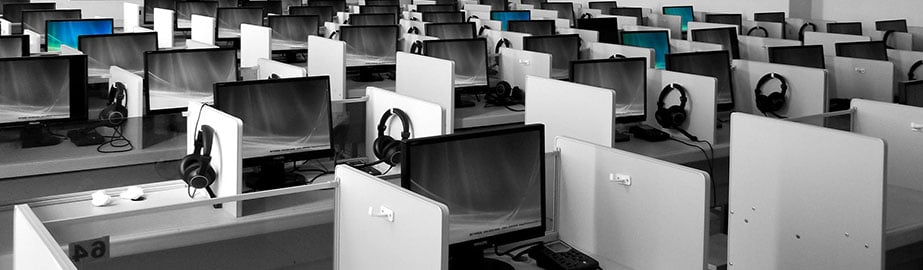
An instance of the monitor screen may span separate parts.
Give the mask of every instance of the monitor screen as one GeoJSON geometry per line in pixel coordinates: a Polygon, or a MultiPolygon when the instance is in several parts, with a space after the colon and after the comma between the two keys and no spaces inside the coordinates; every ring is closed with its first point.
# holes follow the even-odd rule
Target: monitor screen
{"type": "Polygon", "coordinates": [[[491,20],[500,21],[502,30],[505,31],[507,30],[507,22],[511,20],[530,20],[531,18],[530,11],[499,11],[491,10],[491,20]]]}
{"type": "Polygon", "coordinates": [[[555,35],[555,20],[511,20],[507,22],[507,31],[514,32],[530,34],[536,36],[555,35]]]}
{"type": "Polygon", "coordinates": [[[73,55],[71,56],[0,58],[0,126],[20,125],[31,122],[46,121],[87,120],[86,55],[73,55]]]}
{"type": "Polygon", "coordinates": [[[7,5],[8,4],[28,3],[32,2],[29,0],[2,0],[4,1],[0,1],[0,14],[3,14],[4,12],[3,6],[7,5]]]}
{"type": "Polygon", "coordinates": [[[573,34],[568,35],[540,36],[527,36],[523,38],[524,50],[547,53],[552,55],[551,72],[551,78],[558,79],[568,79],[570,74],[570,62],[579,59],[579,52],[580,40],[579,35],[573,34]]]}
{"type": "Polygon", "coordinates": [[[13,23],[22,23],[22,12],[26,10],[53,10],[57,7],[55,3],[17,3],[15,4],[4,4],[4,12],[2,17],[7,20],[13,23]]]}
{"type": "Polygon", "coordinates": [[[39,35],[43,35],[46,33],[45,28],[45,22],[49,20],[69,20],[82,19],[81,10],[75,9],[71,9],[67,10],[27,10],[22,12],[22,29],[27,29],[39,34],[39,35]]]}
{"type": "Polygon", "coordinates": [[[774,46],[768,47],[769,61],[770,63],[774,63],[792,65],[815,68],[825,69],[825,58],[823,49],[823,45],[809,45],[805,46],[774,46]]]}
{"type": "Polygon", "coordinates": [[[109,74],[110,66],[117,66],[138,75],[142,75],[144,68],[144,53],[148,51],[154,51],[158,50],[158,44],[157,33],[153,32],[147,33],[126,33],[103,35],[89,35],[79,36],[78,43],[79,50],[88,56],[88,75],[92,77],[105,77],[109,74]]]}
{"type": "Polygon", "coordinates": [[[916,80],[912,81],[907,81],[899,82],[899,87],[901,99],[903,104],[913,106],[919,107],[923,107],[923,80],[916,80]]]}
{"type": "Polygon", "coordinates": [[[641,57],[639,58],[611,59],[572,61],[571,66],[572,80],[577,83],[609,89],[616,92],[616,123],[623,123],[644,122],[646,110],[647,80],[648,59],[641,57]]]}
{"type": "Polygon", "coordinates": [[[366,0],[364,1],[366,6],[397,6],[401,5],[399,0],[366,0]]]}
{"type": "Polygon", "coordinates": [[[620,7],[616,8],[613,8],[608,11],[608,15],[626,16],[631,17],[635,17],[637,21],[636,20],[637,25],[644,25],[645,23],[644,21],[643,10],[642,8],[634,7],[620,7]]]}
{"type": "MultiPolygon", "coordinates": [[[[591,9],[598,9],[604,14],[615,8],[619,8],[616,1],[590,1],[587,6],[591,9]]],[[[611,14],[614,15],[616,14],[611,14]]]]}
{"type": "Polygon", "coordinates": [[[736,25],[738,29],[742,29],[742,14],[706,14],[706,22],[713,23],[736,25]]]}
{"type": "Polygon", "coordinates": [[[545,229],[544,189],[545,185],[544,160],[544,130],[542,125],[527,125],[517,127],[475,132],[463,133],[408,140],[401,150],[403,155],[401,183],[403,187],[445,204],[449,210],[449,243],[457,246],[486,241],[496,245],[543,236],[545,229]]]}
{"type": "Polygon", "coordinates": [[[785,19],[786,17],[784,12],[766,12],[762,13],[754,13],[754,21],[767,22],[785,23],[785,19]]]}
{"type": "Polygon", "coordinates": [[[362,14],[350,14],[348,22],[349,25],[360,26],[377,26],[396,25],[397,18],[394,14],[388,13],[381,13],[375,14],[366,13],[362,14]]]}
{"type": "Polygon", "coordinates": [[[342,41],[346,42],[346,62],[348,67],[359,66],[392,65],[396,64],[396,54],[398,46],[399,28],[397,25],[389,25],[385,26],[341,26],[339,36],[342,41]]]}
{"type": "Polygon", "coordinates": [[[667,70],[699,75],[712,77],[717,79],[716,86],[716,93],[717,107],[718,111],[727,111],[733,109],[733,82],[731,76],[731,62],[728,51],[723,50],[721,51],[715,51],[684,53],[670,54],[666,57],[667,70]]]}
{"type": "Polygon", "coordinates": [[[693,6],[666,6],[662,8],[663,15],[673,15],[681,17],[681,31],[685,33],[687,30],[687,23],[694,20],[693,6]]]}
{"type": "Polygon", "coordinates": [[[191,18],[193,14],[214,18],[217,16],[217,11],[219,6],[217,1],[180,1],[175,3],[176,9],[176,29],[191,29],[191,18]]]}
{"type": "Polygon", "coordinates": [[[335,12],[332,6],[292,6],[289,11],[290,15],[314,15],[319,17],[320,24],[318,25],[323,25],[324,22],[333,22],[335,17],[335,12]]]}
{"type": "Polygon", "coordinates": [[[449,40],[430,40],[424,41],[424,55],[454,61],[455,63],[455,88],[482,86],[488,86],[488,81],[487,44],[486,40],[482,38],[477,39],[449,40]]]}
{"type": "Polygon", "coordinates": [[[573,3],[569,2],[547,2],[541,4],[541,9],[546,10],[554,10],[558,12],[558,19],[567,19],[573,26],[574,18],[574,8],[573,3]]]}
{"type": "Polygon", "coordinates": [[[242,156],[246,167],[262,159],[271,160],[275,157],[283,156],[287,160],[304,160],[327,156],[332,156],[331,129],[331,114],[329,80],[326,76],[295,78],[218,83],[214,87],[214,102],[217,109],[241,119],[243,123],[242,156]]]}
{"type": "Polygon", "coordinates": [[[867,42],[856,42],[836,43],[835,46],[837,56],[844,57],[860,58],[867,59],[884,61],[888,61],[887,50],[885,43],[882,41],[869,41],[867,42]]]}
{"type": "Polygon", "coordinates": [[[846,22],[842,23],[827,23],[827,32],[830,33],[846,34],[853,35],[862,35],[862,27],[861,22],[846,22]]]}
{"type": "Polygon", "coordinates": [[[213,84],[220,82],[228,82],[237,81],[238,76],[237,63],[237,50],[228,48],[229,49],[203,49],[185,50],[151,51],[145,53],[144,93],[146,105],[144,114],[159,113],[167,113],[184,111],[190,101],[200,102],[209,104],[213,103],[213,84]]]}
{"type": "Polygon", "coordinates": [[[722,45],[722,48],[730,51],[733,58],[736,59],[740,59],[739,50],[739,46],[737,34],[737,29],[733,27],[724,27],[722,28],[694,29],[690,31],[692,36],[693,41],[712,43],[722,45]]]}
{"type": "Polygon", "coordinates": [[[476,24],[472,22],[465,23],[428,23],[424,25],[426,35],[429,36],[441,39],[471,39],[476,37],[476,24]]]}
{"type": "Polygon", "coordinates": [[[360,12],[358,13],[365,14],[372,14],[389,13],[395,15],[396,20],[402,18],[402,11],[399,5],[366,5],[364,6],[360,6],[360,12]]]}
{"type": "Polygon", "coordinates": [[[269,15],[270,13],[278,15],[282,14],[282,1],[248,1],[244,0],[239,7],[260,8],[262,9],[262,16],[265,17],[269,15]]]}
{"type": "Polygon", "coordinates": [[[665,55],[670,54],[669,35],[667,31],[638,31],[636,32],[621,32],[621,38],[622,44],[630,46],[640,47],[654,49],[655,55],[655,67],[659,69],[663,69],[666,67],[665,60],[665,55]]]}
{"type": "Polygon", "coordinates": [[[293,47],[300,47],[307,48],[307,44],[308,36],[317,35],[320,24],[318,16],[308,15],[286,15],[282,16],[269,16],[269,26],[271,29],[272,44],[281,44],[293,47]]]}
{"type": "Polygon", "coordinates": [[[899,19],[895,20],[876,21],[876,30],[881,31],[907,32],[908,31],[907,23],[905,19],[899,19]]]}
{"type": "Polygon", "coordinates": [[[426,4],[422,5],[416,5],[416,11],[421,13],[432,12],[451,12],[458,11],[457,6],[452,4],[426,4]]]}
{"type": "Polygon", "coordinates": [[[586,19],[577,19],[576,25],[578,29],[583,29],[597,31],[598,35],[598,42],[616,44],[620,44],[619,39],[618,18],[588,18],[586,19]]]}
{"type": "Polygon", "coordinates": [[[263,19],[261,8],[219,8],[216,21],[218,30],[217,34],[219,38],[238,38],[240,35],[240,24],[262,25],[263,19]]]}
{"type": "Polygon", "coordinates": [[[79,36],[84,35],[113,34],[113,19],[82,19],[80,20],[52,20],[46,21],[46,37],[45,41],[46,47],[48,52],[60,51],[61,45],[65,45],[77,49],[79,36]]]}
{"type": "Polygon", "coordinates": [[[478,0],[478,4],[491,6],[491,11],[504,11],[508,10],[508,5],[509,5],[507,0],[478,0]]]}
{"type": "Polygon", "coordinates": [[[307,2],[307,6],[329,6],[333,8],[335,12],[348,12],[347,4],[345,0],[312,0],[307,2]]]}
{"type": "Polygon", "coordinates": [[[143,8],[144,10],[143,23],[148,24],[153,23],[154,18],[153,11],[156,8],[166,9],[171,10],[175,10],[175,0],[143,0],[143,8]]]}
{"type": "Polygon", "coordinates": [[[423,12],[422,15],[422,19],[424,22],[435,23],[460,23],[466,21],[465,14],[464,12],[423,12]]]}
{"type": "Polygon", "coordinates": [[[29,47],[29,40],[28,36],[22,35],[11,35],[7,36],[0,36],[0,58],[30,56],[29,47]]]}
{"type": "Polygon", "coordinates": [[[521,0],[521,3],[525,5],[531,5],[536,8],[539,7],[540,7],[541,4],[547,2],[547,0],[521,0]]]}

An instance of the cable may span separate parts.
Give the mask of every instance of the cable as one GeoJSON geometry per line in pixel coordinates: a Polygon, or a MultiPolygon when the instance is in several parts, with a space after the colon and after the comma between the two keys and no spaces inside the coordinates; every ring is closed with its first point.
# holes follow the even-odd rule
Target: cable
{"type": "Polygon", "coordinates": [[[105,136],[103,137],[109,140],[101,144],[97,147],[97,152],[102,153],[119,153],[126,152],[134,150],[133,144],[123,134],[120,127],[116,126],[118,127],[113,127],[113,135],[109,136],[105,136]],[[107,145],[113,148],[123,148],[128,147],[127,149],[109,150],[103,150],[107,145]],[[124,144],[116,144],[116,142],[124,142],[124,144]]]}
{"type": "Polygon", "coordinates": [[[503,106],[507,109],[514,112],[525,112],[525,110],[523,109],[519,110],[521,109],[517,109],[511,108],[508,104],[507,106],[503,106]]]}
{"type": "Polygon", "coordinates": [[[535,241],[528,243],[513,247],[502,253],[498,252],[498,245],[494,245],[494,254],[497,256],[509,256],[515,259],[515,258],[519,257],[523,253],[516,254],[515,256],[510,252],[517,250],[528,247],[530,248],[539,245],[544,244],[544,242],[540,241],[535,241]]]}
{"type": "Polygon", "coordinates": [[[714,168],[712,162],[714,155],[714,150],[710,142],[702,140],[696,141],[695,142],[705,142],[711,151],[712,156],[710,157],[706,150],[700,146],[685,142],[675,138],[671,137],[670,139],[677,142],[681,143],[685,145],[699,149],[705,157],[708,166],[709,174],[710,179],[711,177],[712,201],[712,205],[717,205],[717,185],[714,180],[714,168]]]}
{"type": "Polygon", "coordinates": [[[385,175],[392,170],[394,166],[392,165],[393,166],[389,166],[389,167],[386,171],[381,174],[384,175],[385,175]]]}
{"type": "Polygon", "coordinates": [[[324,172],[319,174],[315,176],[308,181],[307,180],[307,184],[311,184],[315,182],[318,178],[324,175],[330,174],[334,172],[326,171],[324,172]]]}

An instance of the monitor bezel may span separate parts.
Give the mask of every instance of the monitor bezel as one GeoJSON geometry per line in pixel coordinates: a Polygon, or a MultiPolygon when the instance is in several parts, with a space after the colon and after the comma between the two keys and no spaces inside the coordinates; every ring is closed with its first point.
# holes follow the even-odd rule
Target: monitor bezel
{"type": "Polygon", "coordinates": [[[688,29],[687,23],[695,21],[695,11],[692,5],[676,5],[672,6],[662,6],[661,11],[664,15],[678,16],[683,17],[679,15],[675,15],[667,14],[666,10],[669,9],[683,9],[688,8],[690,11],[690,16],[693,16],[685,23],[683,23],[681,18],[681,29],[684,33],[687,28],[688,29]],[[682,29],[682,28],[686,28],[686,29],[682,29]]]}
{"type": "MultiPolygon", "coordinates": [[[[459,11],[454,11],[450,12],[422,12],[421,15],[421,21],[428,23],[440,23],[440,22],[432,22],[429,20],[427,20],[427,16],[428,17],[436,15],[442,15],[447,14],[460,15],[461,20],[460,20],[455,23],[466,22],[467,22],[465,15],[465,12],[459,11]]],[[[442,22],[441,23],[445,23],[446,22],[442,22]]]]}
{"type": "MultiPolygon", "coordinates": [[[[215,17],[217,21],[217,16],[218,8],[220,8],[220,6],[219,1],[192,1],[186,0],[184,1],[175,1],[174,4],[174,13],[175,11],[174,20],[174,29],[177,30],[182,31],[191,30],[191,26],[188,28],[183,28],[179,27],[178,22],[178,17],[179,13],[178,11],[178,7],[180,3],[205,3],[212,4],[212,2],[215,6],[215,17]]],[[[191,16],[195,14],[190,14],[190,19],[191,21],[191,16]]]]}
{"type": "MultiPolygon", "coordinates": [[[[570,66],[570,81],[574,83],[575,73],[574,66],[581,64],[591,64],[611,62],[617,63],[622,62],[640,62],[644,69],[643,73],[646,77],[642,79],[644,85],[642,93],[640,93],[643,97],[643,112],[641,115],[621,116],[622,117],[616,116],[616,124],[625,123],[625,124],[632,123],[646,122],[648,109],[647,84],[647,70],[649,67],[649,60],[644,57],[631,57],[627,58],[597,59],[571,61],[570,66]]],[[[614,91],[616,89],[608,89],[614,91]]],[[[612,113],[615,117],[615,112],[612,113]]]]}
{"type": "Polygon", "coordinates": [[[577,18],[575,21],[575,29],[582,29],[594,31],[598,32],[598,42],[604,43],[617,44],[621,44],[621,37],[620,32],[621,32],[618,28],[618,18],[608,17],[604,17],[600,18],[577,18]],[[601,29],[583,28],[586,26],[581,26],[581,22],[594,22],[592,21],[600,22],[604,23],[596,25],[606,25],[606,29],[601,29]],[[610,38],[611,35],[616,39],[614,43],[609,40],[604,39],[603,36],[610,38]],[[604,32],[607,35],[603,35],[604,32]]]}
{"type": "Polygon", "coordinates": [[[786,13],[784,12],[758,12],[754,13],[754,21],[761,22],[766,22],[785,23],[786,13]],[[763,16],[777,16],[781,14],[782,16],[782,20],[780,21],[768,20],[760,20],[759,18],[763,16]]]}
{"type": "Polygon", "coordinates": [[[905,19],[894,19],[890,20],[885,20],[877,21],[875,22],[876,28],[876,30],[881,31],[887,31],[902,32],[906,33],[909,29],[908,30],[907,20],[905,19]],[[881,30],[882,26],[881,24],[896,23],[900,23],[902,22],[903,23],[902,27],[904,31],[892,30],[881,30]]]}
{"type": "MultiPolygon", "coordinates": [[[[472,38],[477,38],[477,33],[476,24],[473,22],[465,22],[461,23],[428,23],[424,24],[424,29],[427,36],[435,37],[435,36],[431,36],[430,33],[430,28],[432,27],[448,25],[466,25],[470,26],[471,34],[472,38]]],[[[440,37],[436,37],[436,38],[443,39],[440,37]]]]}
{"type": "MultiPolygon", "coordinates": [[[[88,39],[96,38],[119,37],[145,36],[153,36],[154,40],[154,45],[155,51],[159,50],[158,42],[159,42],[158,36],[156,32],[134,32],[132,33],[116,33],[110,34],[88,35],[82,35],[78,36],[78,50],[84,53],[84,44],[83,40],[88,39]]],[[[139,55],[142,57],[142,64],[144,61],[144,57],[143,53],[139,55]]]]}
{"type": "Polygon", "coordinates": [[[144,115],[154,115],[180,113],[185,111],[189,108],[185,108],[153,109],[150,106],[150,85],[149,58],[150,55],[163,54],[170,54],[193,53],[200,52],[223,51],[227,51],[234,52],[235,58],[234,71],[235,69],[235,82],[240,78],[239,60],[236,56],[237,50],[232,48],[204,48],[202,49],[190,49],[149,51],[144,53],[144,62],[143,85],[142,89],[144,101],[144,115]]]}
{"type": "MultiPolygon", "coordinates": [[[[82,19],[82,9],[55,9],[53,10],[23,10],[21,13],[21,23],[20,21],[22,27],[19,28],[19,33],[24,33],[25,28],[24,23],[26,14],[39,13],[71,13],[76,12],[78,16],[74,19],[82,19]]],[[[43,36],[45,35],[44,30],[43,33],[37,33],[43,36]]]]}
{"type": "MultiPolygon", "coordinates": [[[[297,15],[319,16],[319,25],[323,25],[323,23],[328,22],[334,22],[336,18],[336,9],[332,6],[289,6],[289,15],[294,15],[299,16],[297,15]],[[321,15],[309,14],[292,14],[292,11],[296,9],[329,9],[330,11],[329,16],[329,20],[322,20],[321,15]]],[[[317,13],[321,13],[325,10],[317,10],[317,13]]]]}
{"type": "MultiPolygon", "coordinates": [[[[14,39],[19,38],[21,43],[21,54],[23,54],[19,57],[26,57],[30,56],[30,43],[29,36],[25,35],[0,35],[0,40],[5,39],[14,39]]],[[[0,57],[1,58],[17,58],[15,57],[0,57]]]]}
{"type": "Polygon", "coordinates": [[[13,62],[20,61],[39,61],[54,58],[64,58],[68,60],[69,65],[69,104],[70,108],[68,117],[64,118],[20,121],[14,122],[0,123],[0,127],[21,127],[31,123],[66,123],[87,121],[89,114],[87,76],[87,64],[88,60],[86,55],[55,55],[51,56],[22,57],[4,58],[0,58],[0,62],[5,61],[13,62]]]}
{"type": "MultiPolygon", "coordinates": [[[[422,55],[437,58],[439,57],[431,56],[427,55],[428,49],[428,44],[439,43],[463,42],[467,42],[482,41],[486,45],[488,44],[487,39],[482,37],[467,39],[444,39],[424,40],[423,43],[422,55]]],[[[460,89],[472,88],[472,89],[488,87],[490,84],[490,80],[489,76],[490,70],[489,52],[486,46],[484,46],[485,53],[485,57],[484,62],[485,62],[484,75],[487,80],[485,85],[477,85],[462,87],[456,87],[455,88],[453,84],[453,89],[460,89]]]]}
{"type": "Polygon", "coordinates": [[[768,54],[769,58],[768,60],[770,63],[788,65],[810,68],[826,69],[826,65],[825,61],[821,61],[822,67],[815,67],[798,65],[786,63],[774,62],[775,56],[788,50],[799,49],[811,49],[820,50],[822,59],[825,58],[823,54],[823,45],[798,45],[796,46],[772,46],[768,47],[768,54]]]}
{"type": "Polygon", "coordinates": [[[879,40],[875,41],[868,41],[846,42],[839,42],[835,43],[835,55],[838,57],[846,57],[851,58],[864,59],[878,61],[889,61],[887,53],[887,46],[885,42],[886,41],[879,40]],[[839,52],[843,46],[860,45],[870,45],[872,44],[880,44],[884,49],[883,59],[874,59],[857,57],[849,56],[841,56],[839,52]]]}
{"type": "Polygon", "coordinates": [[[555,20],[507,20],[507,29],[503,31],[533,35],[531,36],[547,36],[556,34],[556,27],[555,20]],[[545,34],[538,34],[525,32],[515,31],[511,29],[511,23],[519,25],[519,26],[533,24],[543,24],[542,26],[546,27],[550,25],[551,33],[545,34]]]}
{"type": "MultiPolygon", "coordinates": [[[[53,20],[45,20],[45,26],[46,32],[43,44],[47,52],[48,47],[48,43],[50,40],[47,35],[48,29],[49,24],[59,22],[66,22],[89,21],[108,21],[110,24],[110,34],[115,33],[114,19],[110,18],[93,18],[89,19],[75,19],[53,20]]],[[[79,34],[78,36],[78,47],[79,45],[79,34]]]]}
{"type": "Polygon", "coordinates": [[[320,36],[320,30],[323,26],[323,23],[318,15],[272,15],[267,17],[266,22],[268,27],[272,29],[273,20],[288,18],[295,18],[314,17],[316,21],[317,28],[313,34],[309,32],[309,36],[313,35],[314,36],[320,36]]]}
{"type": "Polygon", "coordinates": [[[863,35],[862,24],[861,22],[835,22],[831,23],[826,23],[826,28],[828,33],[840,34],[849,35],[863,35]],[[831,26],[835,27],[838,26],[857,26],[860,31],[858,34],[851,33],[831,32],[830,31],[831,26]]]}
{"type": "Polygon", "coordinates": [[[422,5],[417,5],[415,11],[418,12],[422,13],[429,12],[445,12],[460,11],[457,5],[449,4],[420,4],[422,5]],[[432,11],[424,11],[420,10],[420,6],[427,7],[449,7],[453,10],[447,11],[442,10],[432,11]]]}
{"type": "Polygon", "coordinates": [[[713,44],[717,44],[704,41],[696,40],[696,33],[710,32],[722,30],[732,34],[731,46],[731,48],[726,48],[731,54],[732,59],[740,59],[739,49],[739,45],[738,28],[732,27],[716,27],[714,28],[709,28],[689,29],[692,41],[708,43],[713,44]]]}
{"type": "MultiPolygon", "coordinates": [[[[733,72],[731,69],[732,62],[730,56],[730,52],[726,50],[720,50],[718,51],[712,51],[690,52],[667,54],[665,58],[666,65],[665,70],[676,72],[687,73],[683,71],[670,70],[670,65],[671,59],[675,57],[685,57],[695,55],[713,55],[722,54],[728,61],[728,67],[726,68],[727,72],[731,103],[720,103],[716,101],[717,112],[732,111],[735,106],[735,90],[733,76],[733,72]]],[[[718,88],[716,87],[715,91],[716,99],[718,95],[718,88]]],[[[697,75],[699,74],[690,73],[689,74],[697,75]]],[[[716,84],[718,83],[717,78],[716,78],[716,84]]],[[[710,77],[705,75],[698,75],[703,76],[710,77]]]]}

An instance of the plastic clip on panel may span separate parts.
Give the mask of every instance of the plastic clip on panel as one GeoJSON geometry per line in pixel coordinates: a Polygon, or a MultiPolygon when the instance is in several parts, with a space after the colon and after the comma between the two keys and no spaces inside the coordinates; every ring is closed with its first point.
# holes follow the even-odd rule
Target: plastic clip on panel
{"type": "Polygon", "coordinates": [[[918,123],[914,122],[911,122],[910,126],[911,130],[915,132],[919,132],[923,133],[923,124],[918,123]]]}
{"type": "Polygon", "coordinates": [[[629,175],[613,173],[610,173],[609,178],[609,180],[625,186],[631,186],[631,178],[629,175]]]}
{"type": "Polygon", "coordinates": [[[373,207],[369,207],[368,214],[372,217],[382,217],[386,218],[389,222],[394,222],[394,211],[384,206],[380,206],[379,209],[378,213],[374,213],[373,209],[375,208],[373,207]]]}

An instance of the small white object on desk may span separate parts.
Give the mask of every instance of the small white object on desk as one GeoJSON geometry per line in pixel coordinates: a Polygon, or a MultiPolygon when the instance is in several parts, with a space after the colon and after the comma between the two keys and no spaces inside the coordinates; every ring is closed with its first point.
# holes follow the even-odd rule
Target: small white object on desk
{"type": "Polygon", "coordinates": [[[131,200],[133,201],[137,201],[143,198],[144,194],[144,192],[142,188],[137,186],[129,186],[125,191],[121,192],[119,196],[123,199],[131,200]]]}
{"type": "Polygon", "coordinates": [[[92,198],[91,202],[94,206],[99,207],[105,206],[111,203],[112,200],[110,196],[106,194],[103,190],[102,190],[94,192],[91,196],[92,198]]]}

